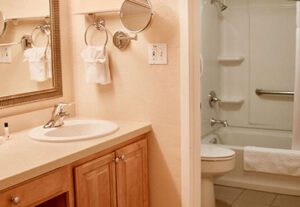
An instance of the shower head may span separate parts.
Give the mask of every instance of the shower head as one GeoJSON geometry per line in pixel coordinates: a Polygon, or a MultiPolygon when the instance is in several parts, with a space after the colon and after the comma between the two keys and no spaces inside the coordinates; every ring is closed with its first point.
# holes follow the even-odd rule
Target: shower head
{"type": "Polygon", "coordinates": [[[229,7],[227,6],[223,3],[223,0],[211,0],[211,4],[215,4],[220,10],[221,12],[227,9],[229,7]]]}

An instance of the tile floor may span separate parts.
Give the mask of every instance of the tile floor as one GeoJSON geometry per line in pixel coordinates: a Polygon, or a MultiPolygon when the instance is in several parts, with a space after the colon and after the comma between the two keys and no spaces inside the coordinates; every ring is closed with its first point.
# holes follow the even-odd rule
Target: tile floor
{"type": "Polygon", "coordinates": [[[295,196],[283,195],[272,193],[263,192],[244,189],[228,187],[216,185],[215,187],[216,201],[216,207],[300,207],[300,197],[295,196]]]}

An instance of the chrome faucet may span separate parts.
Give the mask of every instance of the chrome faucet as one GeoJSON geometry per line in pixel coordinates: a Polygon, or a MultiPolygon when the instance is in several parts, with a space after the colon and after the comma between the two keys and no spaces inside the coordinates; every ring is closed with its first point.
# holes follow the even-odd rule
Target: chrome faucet
{"type": "Polygon", "coordinates": [[[53,110],[51,119],[43,126],[45,128],[49,128],[60,127],[64,125],[64,118],[69,116],[70,114],[64,111],[64,109],[66,106],[70,106],[72,104],[63,103],[59,103],[55,105],[53,110]]]}
{"type": "Polygon", "coordinates": [[[224,127],[228,127],[229,126],[227,120],[217,120],[213,118],[211,118],[210,123],[212,127],[216,125],[222,125],[224,127]]]}

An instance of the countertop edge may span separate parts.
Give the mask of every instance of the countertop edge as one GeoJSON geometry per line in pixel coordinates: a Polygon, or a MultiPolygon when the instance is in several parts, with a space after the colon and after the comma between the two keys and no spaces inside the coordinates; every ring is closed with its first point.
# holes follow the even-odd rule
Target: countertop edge
{"type": "Polygon", "coordinates": [[[29,180],[47,173],[56,169],[67,165],[96,153],[97,153],[114,146],[130,140],[141,135],[148,133],[153,129],[150,123],[145,123],[144,126],[120,135],[114,138],[103,143],[100,143],[85,149],[83,149],[72,154],[64,157],[60,159],[52,161],[36,167],[21,173],[13,175],[0,181],[0,192],[22,183],[29,180]]]}

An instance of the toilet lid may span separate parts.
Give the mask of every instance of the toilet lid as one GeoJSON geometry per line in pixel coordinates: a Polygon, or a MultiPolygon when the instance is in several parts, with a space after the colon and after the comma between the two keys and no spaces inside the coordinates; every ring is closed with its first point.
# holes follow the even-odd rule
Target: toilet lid
{"type": "Polygon", "coordinates": [[[233,150],[217,146],[216,146],[212,144],[202,144],[201,147],[201,159],[214,159],[219,158],[219,159],[231,157],[235,155],[235,152],[233,150]]]}

